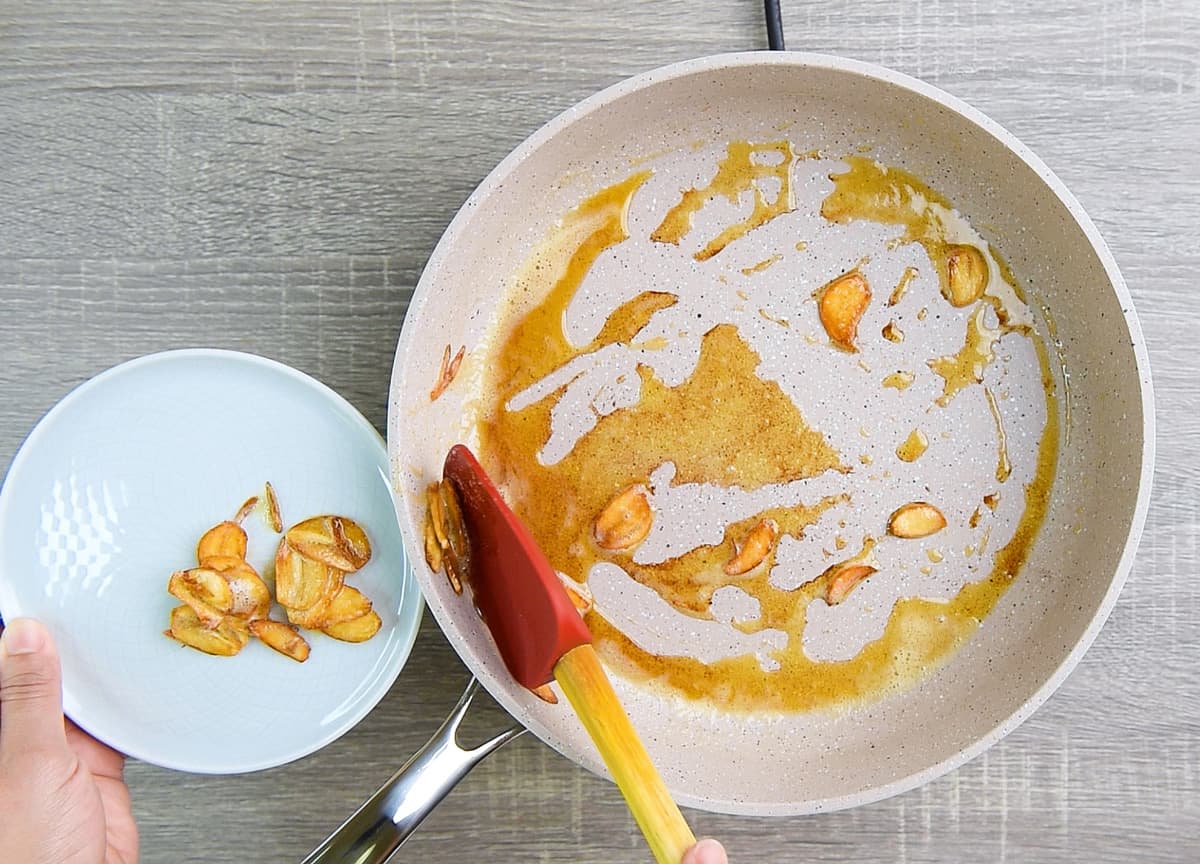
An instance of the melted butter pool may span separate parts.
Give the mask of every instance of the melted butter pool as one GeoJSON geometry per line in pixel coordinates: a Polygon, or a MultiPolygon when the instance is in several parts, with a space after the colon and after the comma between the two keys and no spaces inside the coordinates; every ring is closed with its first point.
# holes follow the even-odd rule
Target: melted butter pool
{"type": "Polygon", "coordinates": [[[984,619],[1021,569],[1046,513],[1059,450],[1057,401],[1046,349],[1016,283],[994,252],[947,200],[911,175],[854,155],[843,162],[795,157],[787,142],[732,142],[723,153],[691,154],[713,162],[708,183],[685,189],[644,169],[589,196],[564,216],[514,280],[512,310],[500,316],[478,423],[480,458],[557,569],[583,582],[602,564],[656,598],[631,604],[618,584],[588,617],[598,648],[611,670],[632,679],[731,711],[808,710],[873,699],[909,684],[950,657],[984,619]],[[855,358],[824,340],[811,296],[814,288],[859,265],[874,287],[855,358]],[[656,518],[650,537],[633,551],[604,551],[592,540],[592,523],[611,498],[635,483],[649,487],[656,518]],[[987,258],[992,278],[982,299],[959,310],[944,300],[945,249],[951,244],[973,243],[987,258]],[[913,499],[939,505],[949,523],[942,533],[918,542],[886,536],[886,513],[913,499]],[[869,550],[877,570],[837,606],[825,604],[825,572],[860,549],[869,550]],[[780,537],[761,565],[731,576],[723,568],[753,525],[775,519],[780,537]],[[741,648],[706,657],[697,623],[713,626],[716,593],[732,595],[750,613],[720,623],[741,648]],[[903,388],[883,383],[875,367],[919,370],[903,388]],[[877,336],[893,320],[906,334],[901,342],[877,336]],[[906,442],[919,426],[924,440],[918,459],[906,442]],[[1003,477],[995,470],[998,451],[1011,466],[1003,477]]]}

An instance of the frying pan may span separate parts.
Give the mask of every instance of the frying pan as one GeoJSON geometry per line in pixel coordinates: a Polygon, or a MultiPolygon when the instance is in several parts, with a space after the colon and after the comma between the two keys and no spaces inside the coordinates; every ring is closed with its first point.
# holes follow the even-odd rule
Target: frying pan
{"type": "MultiPolygon", "coordinates": [[[[747,301],[738,322],[762,360],[761,373],[810,396],[801,409],[828,425],[841,415],[865,437],[903,423],[887,389],[855,383],[856,368],[877,385],[882,361],[872,352],[890,281],[861,322],[860,354],[833,351],[816,325],[812,293],[828,275],[857,267],[886,282],[907,259],[931,272],[918,244],[892,242],[901,229],[853,224],[832,232],[816,212],[834,174],[855,157],[909,171],[945,197],[1011,268],[1028,301],[1029,325],[1044,348],[1052,400],[1018,381],[1041,379],[1000,343],[1008,382],[994,385],[1006,394],[1015,501],[1031,478],[1039,436],[1053,419],[1058,428],[1044,518],[1019,573],[969,638],[944,661],[919,670],[910,685],[812,710],[736,709],[614,674],[619,694],[671,791],[681,804],[725,813],[784,816],[854,807],[914,788],[975,757],[1026,719],[1060,684],[1098,633],[1130,569],[1147,507],[1154,448],[1152,396],[1145,347],[1126,287],[1094,225],[1051,171],[1006,131],[952,96],[906,76],[859,62],[805,53],[773,52],[714,56],[666,67],[617,84],[561,114],[523,143],[490,174],[460,210],[428,262],[404,322],[391,381],[388,439],[399,525],[430,608],[450,642],[482,685],[519,723],[566,757],[602,776],[605,770],[569,708],[540,701],[510,679],[469,599],[423,563],[424,492],[453,443],[475,444],[497,350],[520,307],[539,298],[513,294],[518,275],[579,202],[643,169],[652,176],[629,205],[629,241],[604,252],[568,309],[568,325],[584,344],[616,302],[646,289],[673,290],[702,321],[689,336],[720,322],[712,290],[723,273],[727,294],[747,301]],[[742,235],[704,266],[690,256],[697,236],[669,248],[644,237],[684,188],[703,186],[730,142],[785,140],[799,157],[792,168],[796,204],[783,247],[782,219],[742,235]],[[467,349],[458,376],[436,401],[430,395],[446,346],[467,349]],[[811,350],[797,371],[767,332],[780,321],[811,350]]],[[[858,613],[822,619],[826,642],[810,648],[842,659],[880,635],[879,609],[910,592],[944,602],[957,590],[914,575],[905,589],[876,576],[855,592],[858,613]]],[[[610,578],[597,587],[598,611],[641,635],[657,653],[697,653],[691,618],[666,616],[658,599],[610,578]]],[[[978,400],[946,422],[941,438],[981,442],[979,452],[918,461],[912,494],[938,495],[995,458],[996,427],[978,400]]],[[[869,469],[863,463],[846,474],[852,502],[842,514],[885,507],[888,495],[853,486],[869,469]]],[[[910,366],[947,348],[934,337],[906,341],[910,366]]],[[[520,478],[505,477],[515,508],[563,508],[565,501],[522,501],[520,478]]],[[[669,474],[657,478],[656,496],[679,488],[669,474]]],[[[793,554],[821,557],[817,545],[795,542],[793,554]]],[[[702,500],[688,505],[697,524],[709,517],[702,500]]],[[[808,532],[832,543],[832,533],[819,523],[808,532]]]]}

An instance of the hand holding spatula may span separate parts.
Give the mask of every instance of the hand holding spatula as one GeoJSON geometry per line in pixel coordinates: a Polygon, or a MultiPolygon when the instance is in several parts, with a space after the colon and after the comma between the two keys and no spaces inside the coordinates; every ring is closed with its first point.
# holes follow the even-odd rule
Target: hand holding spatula
{"type": "Polygon", "coordinates": [[[525,527],[512,512],[473,455],[464,445],[452,447],[444,463],[444,480],[451,483],[459,499],[471,552],[469,579],[477,605],[511,674],[522,685],[532,690],[556,679],[598,750],[660,864],[678,864],[695,839],[627,717],[591,645],[591,635],[559,581],[558,576],[525,527]]]}

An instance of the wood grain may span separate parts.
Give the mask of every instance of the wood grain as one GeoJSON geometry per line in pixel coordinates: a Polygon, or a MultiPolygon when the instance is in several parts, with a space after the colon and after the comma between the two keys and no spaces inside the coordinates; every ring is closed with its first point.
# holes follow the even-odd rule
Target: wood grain
{"type": "MultiPolygon", "coordinates": [[[[162,348],[207,345],[260,352],[307,371],[339,390],[382,429],[394,345],[414,284],[442,229],[477,182],[523,138],[566,106],[624,77],[672,61],[766,44],[759,3],[748,0],[576,0],[570,4],[507,0],[101,3],[10,1],[0,4],[0,464],[6,464],[38,417],[74,385],[120,360],[162,348]]],[[[1200,269],[1200,3],[1159,0],[998,0],[987,3],[784,0],[788,47],[860,58],[916,75],[965,99],[1014,132],[1060,175],[1093,217],[1124,271],[1149,341],[1158,401],[1159,457],[1153,505],[1135,570],[1109,622],[1077,670],[1033,718],[977,760],[916,791],[854,811],[784,821],[686,813],[696,831],[724,839],[734,860],[941,862],[1179,862],[1200,860],[1200,504],[1200,371],[1196,274],[1200,269]]],[[[456,700],[467,673],[428,618],[409,665],[380,707],[343,739],[300,763],[247,777],[187,777],[136,763],[128,768],[147,862],[298,860],[432,733],[456,700]]],[[[525,735],[480,766],[411,839],[398,860],[645,861],[649,857],[615,790],[525,735]]],[[[508,722],[502,710],[487,705],[475,721],[480,736],[508,722]]]]}

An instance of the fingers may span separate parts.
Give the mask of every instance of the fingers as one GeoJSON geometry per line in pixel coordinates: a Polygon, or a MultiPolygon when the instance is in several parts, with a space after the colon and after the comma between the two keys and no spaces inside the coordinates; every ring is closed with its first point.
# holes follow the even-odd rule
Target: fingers
{"type": "Polygon", "coordinates": [[[108,778],[122,782],[125,756],[93,738],[68,719],[66,723],[66,737],[68,745],[88,768],[94,776],[108,778]]]}
{"type": "Polygon", "coordinates": [[[0,759],[14,757],[22,753],[66,748],[61,703],[61,675],[58,655],[50,634],[41,624],[31,619],[18,619],[9,622],[0,637],[0,759]]]}
{"type": "Polygon", "coordinates": [[[701,840],[688,850],[683,857],[681,864],[728,864],[728,858],[722,845],[714,839],[708,838],[701,840]]]}

